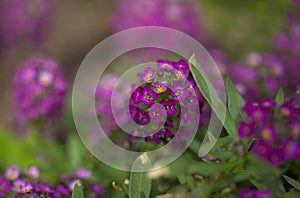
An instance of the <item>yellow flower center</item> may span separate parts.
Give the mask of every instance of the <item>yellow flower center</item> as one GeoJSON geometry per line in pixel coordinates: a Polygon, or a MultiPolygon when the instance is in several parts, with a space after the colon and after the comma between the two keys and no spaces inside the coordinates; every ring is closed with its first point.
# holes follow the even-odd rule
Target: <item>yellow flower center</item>
{"type": "Polygon", "coordinates": [[[291,132],[292,136],[298,136],[300,131],[300,130],[298,126],[295,126],[293,127],[291,132]]]}
{"type": "Polygon", "coordinates": [[[159,85],[157,86],[155,87],[157,88],[155,88],[158,93],[160,93],[164,91],[163,87],[159,85]]]}
{"type": "Polygon", "coordinates": [[[179,71],[176,72],[176,77],[179,79],[181,79],[183,76],[181,72],[179,71]]]}
{"type": "Polygon", "coordinates": [[[286,108],[281,108],[280,113],[282,116],[286,117],[290,115],[290,110],[286,108]]]}
{"type": "Polygon", "coordinates": [[[148,75],[147,75],[145,79],[147,80],[145,81],[150,81],[152,77],[152,74],[148,75]]]}
{"type": "Polygon", "coordinates": [[[269,140],[271,137],[271,130],[269,129],[264,129],[262,132],[262,138],[266,140],[269,140]]]}

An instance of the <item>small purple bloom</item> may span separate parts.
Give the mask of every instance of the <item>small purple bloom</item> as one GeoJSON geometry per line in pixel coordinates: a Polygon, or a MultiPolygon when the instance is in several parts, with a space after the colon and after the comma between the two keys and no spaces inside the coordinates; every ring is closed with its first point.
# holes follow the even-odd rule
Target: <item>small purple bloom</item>
{"type": "Polygon", "coordinates": [[[166,92],[168,87],[166,84],[159,82],[154,82],[153,87],[153,91],[158,94],[166,92]]]}
{"type": "Polygon", "coordinates": [[[175,83],[171,90],[171,95],[176,98],[174,99],[178,101],[183,101],[189,94],[189,92],[186,87],[179,82],[178,82],[176,83],[175,83]]]}
{"type": "Polygon", "coordinates": [[[150,116],[149,116],[148,112],[143,111],[145,110],[137,109],[135,113],[133,118],[135,118],[133,119],[139,123],[139,124],[144,125],[148,124],[150,120],[150,116]]]}
{"type": "Polygon", "coordinates": [[[159,72],[164,71],[172,71],[174,69],[173,62],[165,60],[158,60],[157,63],[159,71],[159,72]]]}
{"type": "Polygon", "coordinates": [[[91,176],[91,172],[90,171],[83,168],[78,168],[76,172],[76,176],[81,179],[89,179],[91,176]]]}
{"type": "Polygon", "coordinates": [[[254,144],[253,149],[252,147],[252,152],[259,157],[264,159],[268,158],[272,151],[272,149],[265,141],[261,140],[257,140],[254,144]]]}
{"type": "Polygon", "coordinates": [[[261,100],[259,103],[260,106],[267,109],[271,109],[275,107],[276,106],[276,102],[269,98],[264,98],[266,99],[261,100]]]}
{"type": "Polygon", "coordinates": [[[294,121],[291,125],[291,136],[295,138],[298,138],[299,140],[300,136],[300,120],[298,120],[294,121]]]}
{"type": "Polygon", "coordinates": [[[91,194],[95,197],[102,197],[104,194],[104,188],[99,184],[95,183],[91,182],[93,183],[90,183],[90,188],[91,194]]]}
{"type": "Polygon", "coordinates": [[[286,104],[281,105],[279,111],[281,116],[284,117],[288,118],[292,117],[295,113],[295,109],[292,104],[288,103],[284,103],[286,104]]]}
{"type": "Polygon", "coordinates": [[[142,92],[139,97],[139,100],[145,104],[147,106],[148,106],[152,105],[155,100],[156,100],[157,96],[158,95],[154,92],[152,90],[150,87],[147,86],[143,88],[142,92]]]}
{"type": "Polygon", "coordinates": [[[155,75],[153,69],[149,67],[147,67],[144,71],[144,72],[139,74],[138,76],[140,77],[142,82],[147,82],[145,83],[152,81],[154,79],[155,75]]]}
{"type": "Polygon", "coordinates": [[[22,180],[15,180],[13,183],[13,191],[19,193],[24,192],[25,186],[26,186],[26,182],[22,180]]]}
{"type": "Polygon", "coordinates": [[[149,111],[150,116],[151,120],[152,120],[157,123],[161,122],[164,117],[166,117],[166,115],[167,115],[165,110],[163,107],[162,109],[160,105],[153,104],[155,105],[152,105],[149,111]]]}
{"type": "Polygon", "coordinates": [[[39,169],[35,166],[31,166],[33,167],[25,168],[25,174],[29,177],[33,179],[35,179],[39,177],[39,169]]]}
{"type": "Polygon", "coordinates": [[[250,119],[261,124],[266,122],[267,118],[268,112],[267,110],[262,108],[256,103],[247,102],[243,109],[243,111],[247,114],[250,119]]]}
{"type": "Polygon", "coordinates": [[[266,126],[261,129],[259,133],[260,133],[260,137],[267,142],[273,143],[272,142],[276,141],[277,137],[277,134],[274,127],[271,125],[267,126],[266,126]]]}
{"type": "Polygon", "coordinates": [[[66,196],[70,194],[70,190],[63,185],[59,184],[61,185],[58,185],[57,189],[56,189],[58,193],[59,193],[66,196]]]}
{"type": "Polygon", "coordinates": [[[6,178],[12,181],[16,180],[17,179],[18,179],[20,172],[19,173],[19,168],[15,166],[13,166],[9,167],[7,170],[6,168],[5,176],[6,178]]]}
{"type": "Polygon", "coordinates": [[[178,112],[176,112],[175,101],[171,99],[172,100],[165,100],[160,103],[165,107],[165,108],[168,114],[173,115],[174,115],[178,112]]]}
{"type": "Polygon", "coordinates": [[[240,123],[238,130],[238,134],[241,139],[248,139],[253,137],[254,135],[254,123],[249,123],[244,122],[240,123]]]}

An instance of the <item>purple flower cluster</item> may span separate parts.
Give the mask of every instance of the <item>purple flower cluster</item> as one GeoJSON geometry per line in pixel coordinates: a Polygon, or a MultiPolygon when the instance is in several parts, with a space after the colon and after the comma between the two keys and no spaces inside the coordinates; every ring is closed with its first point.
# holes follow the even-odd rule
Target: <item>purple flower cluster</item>
{"type": "MultiPolygon", "coordinates": [[[[21,173],[18,167],[14,166],[10,166],[5,172],[4,176],[0,176],[0,196],[5,197],[9,195],[11,197],[29,197],[27,198],[42,197],[64,198],[71,195],[73,188],[78,179],[83,180],[90,179],[91,175],[90,171],[82,168],[78,169],[76,173],[65,176],[62,177],[63,182],[56,187],[52,187],[52,186],[42,181],[38,180],[39,176],[39,169],[35,166],[29,167],[24,169],[24,174],[21,173]]],[[[90,197],[100,197],[103,195],[104,191],[103,187],[96,183],[90,183],[90,197]]]]}
{"type": "Polygon", "coordinates": [[[275,102],[270,99],[265,99],[257,103],[248,102],[242,110],[248,115],[248,121],[241,122],[238,130],[238,134],[241,139],[257,138],[253,146],[251,151],[260,158],[264,159],[274,166],[278,166],[289,160],[300,160],[300,118],[299,116],[300,108],[295,106],[289,102],[283,104],[277,107],[275,102]]]}
{"type": "Polygon", "coordinates": [[[130,28],[138,27],[143,26],[160,26],[172,28],[177,29],[197,38],[201,32],[202,32],[195,8],[195,2],[190,1],[174,0],[154,0],[150,1],[144,0],[133,0],[129,1],[125,0],[118,0],[116,13],[117,13],[114,17],[115,19],[113,23],[114,27],[114,31],[117,32],[130,28]]]}
{"type": "Polygon", "coordinates": [[[127,84],[123,82],[121,87],[117,87],[116,84],[119,79],[118,75],[112,74],[105,74],[99,83],[96,90],[96,96],[95,107],[96,113],[98,117],[102,127],[105,132],[109,132],[111,131],[119,128],[118,124],[115,120],[115,116],[112,109],[112,101],[117,112],[121,119],[119,119],[119,124],[121,125],[127,121],[127,117],[125,116],[125,112],[121,110],[123,108],[125,104],[125,100],[123,99],[127,96],[123,93],[130,89],[130,88],[127,84]],[[113,90],[115,93],[116,98],[112,98],[113,90]]]}
{"type": "Polygon", "coordinates": [[[63,78],[60,67],[54,60],[48,58],[44,58],[40,56],[33,56],[24,63],[22,64],[20,68],[16,73],[13,80],[13,102],[14,114],[17,120],[21,121],[25,121],[34,120],[44,117],[49,119],[53,119],[57,117],[61,114],[65,95],[68,87],[67,81],[63,78]]]}
{"type": "Polygon", "coordinates": [[[175,62],[164,60],[160,60],[156,63],[158,67],[154,69],[149,67],[144,70],[144,72],[139,74],[142,85],[134,89],[131,95],[130,105],[129,109],[131,118],[137,123],[141,125],[145,125],[149,124],[151,120],[158,125],[158,130],[156,133],[146,137],[144,141],[149,141],[157,143],[161,142],[166,143],[173,137],[178,127],[178,122],[182,121],[185,123],[189,123],[193,121],[193,117],[191,111],[202,105],[203,98],[193,78],[190,73],[188,64],[184,59],[175,62]]]}
{"type": "Polygon", "coordinates": [[[271,198],[272,196],[272,192],[269,190],[250,190],[246,188],[242,188],[241,192],[240,193],[239,198],[271,198]]]}
{"type": "Polygon", "coordinates": [[[25,1],[21,0],[5,0],[1,2],[1,23],[1,34],[2,38],[1,41],[7,46],[11,47],[21,43],[25,41],[33,43],[38,43],[44,38],[48,24],[49,24],[51,16],[51,8],[50,1],[46,0],[29,0],[25,1]]]}

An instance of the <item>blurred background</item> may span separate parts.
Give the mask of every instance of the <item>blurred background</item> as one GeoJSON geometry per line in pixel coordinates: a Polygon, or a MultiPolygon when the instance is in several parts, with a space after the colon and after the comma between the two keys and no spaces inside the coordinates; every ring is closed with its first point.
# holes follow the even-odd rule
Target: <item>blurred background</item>
{"type": "MultiPolygon", "coordinates": [[[[34,47],[23,43],[15,43],[13,47],[9,49],[3,44],[1,48],[0,63],[1,68],[0,77],[1,88],[0,95],[0,125],[3,127],[11,127],[13,123],[11,111],[11,85],[14,72],[20,63],[26,59],[33,52],[41,52],[57,61],[62,65],[64,74],[67,78],[71,86],[76,72],[82,61],[89,51],[97,44],[104,39],[116,32],[115,24],[115,20],[121,21],[123,18],[115,19],[118,14],[117,1],[95,0],[86,1],[82,0],[67,0],[55,1],[51,1],[52,11],[48,27],[46,27],[45,35],[38,45],[34,47]]],[[[287,11],[291,6],[289,1],[279,0],[254,0],[250,1],[244,0],[239,1],[235,0],[220,1],[218,0],[198,0],[195,2],[197,15],[202,27],[200,40],[206,49],[217,49],[225,53],[228,60],[232,62],[238,62],[244,60],[249,53],[265,51],[271,48],[274,36],[287,28],[287,11]]],[[[112,70],[120,74],[127,70],[127,66],[125,65],[112,70]]],[[[5,21],[5,23],[10,23],[10,21],[5,21]]],[[[11,14],[14,15],[13,9],[11,14]]]]}

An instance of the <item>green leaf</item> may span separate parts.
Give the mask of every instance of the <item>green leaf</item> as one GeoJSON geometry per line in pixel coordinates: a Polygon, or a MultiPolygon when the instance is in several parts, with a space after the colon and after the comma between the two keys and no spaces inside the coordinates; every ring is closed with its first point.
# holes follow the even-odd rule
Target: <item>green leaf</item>
{"type": "Polygon", "coordinates": [[[73,190],[72,197],[73,198],[84,198],[83,189],[83,187],[79,180],[78,180],[75,185],[73,190]]]}
{"type": "Polygon", "coordinates": [[[239,122],[244,116],[241,110],[244,106],[245,105],[245,101],[237,90],[229,77],[227,77],[225,81],[226,86],[226,90],[228,99],[228,109],[232,117],[236,123],[240,123],[239,122]]]}
{"type": "Polygon", "coordinates": [[[221,100],[218,96],[212,85],[207,78],[206,75],[199,65],[199,63],[195,60],[194,55],[189,59],[189,64],[191,72],[195,80],[197,85],[201,92],[204,97],[222,123],[223,121],[224,123],[224,127],[230,136],[236,137],[236,133],[237,131],[236,125],[234,121],[223,102],[221,100]],[[224,115],[225,117],[226,115],[225,120],[224,119],[224,115]]]}
{"type": "Polygon", "coordinates": [[[280,88],[277,93],[275,101],[276,101],[278,107],[279,106],[283,104],[285,99],[284,100],[285,95],[284,97],[284,92],[282,88],[280,88]]]}
{"type": "Polygon", "coordinates": [[[146,152],[139,157],[137,159],[133,164],[131,171],[129,186],[129,198],[148,198],[150,195],[151,190],[152,180],[148,177],[146,172],[138,172],[151,168],[151,166],[150,161],[146,152]]]}
{"type": "Polygon", "coordinates": [[[72,135],[68,137],[67,148],[67,154],[68,160],[71,165],[74,169],[80,166],[81,161],[84,154],[85,149],[84,148],[79,137],[74,135],[72,135]]]}
{"type": "Polygon", "coordinates": [[[300,191],[300,182],[297,181],[285,175],[283,175],[283,178],[292,186],[299,191],[300,191]]]}
{"type": "Polygon", "coordinates": [[[283,197],[284,198],[299,198],[300,196],[300,192],[295,191],[293,192],[289,192],[284,194],[283,197]]]}

